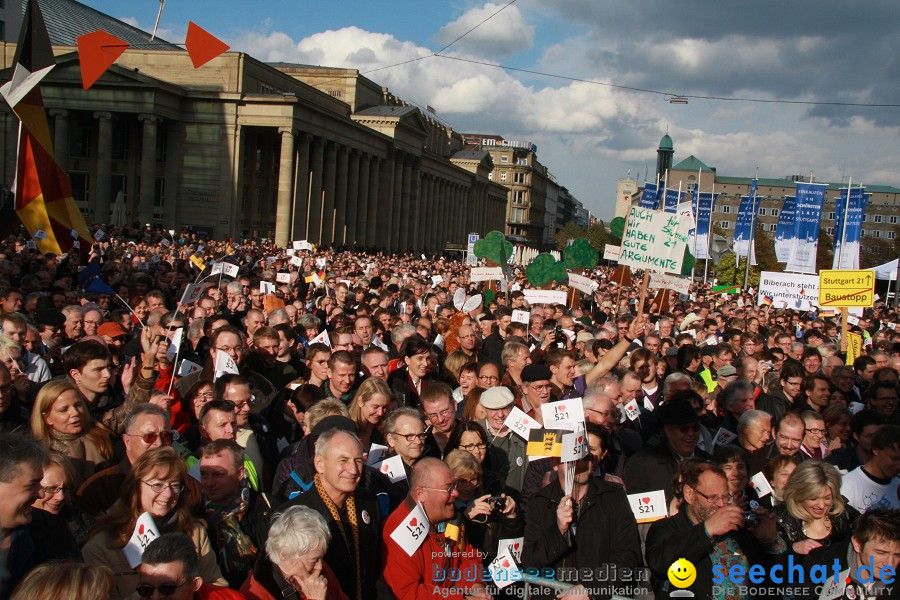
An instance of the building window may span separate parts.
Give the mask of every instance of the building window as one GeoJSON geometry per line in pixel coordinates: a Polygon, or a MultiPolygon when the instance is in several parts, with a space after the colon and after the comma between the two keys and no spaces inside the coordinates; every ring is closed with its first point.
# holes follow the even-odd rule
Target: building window
{"type": "Polygon", "coordinates": [[[72,119],[70,126],[70,140],[69,149],[71,158],[89,158],[91,155],[91,127],[87,126],[85,121],[80,119],[72,119]]]}
{"type": "Polygon", "coordinates": [[[500,157],[500,163],[503,164],[508,164],[509,162],[509,157],[504,155],[500,157]]]}
{"type": "Polygon", "coordinates": [[[829,236],[833,235],[834,231],[834,228],[832,227],[828,227],[827,229],[826,227],[826,232],[829,236]]]}
{"type": "Polygon", "coordinates": [[[829,220],[834,220],[836,215],[835,216],[835,212],[830,212],[826,214],[826,219],[829,220]]]}
{"type": "Polygon", "coordinates": [[[114,123],[112,130],[111,151],[111,156],[113,160],[128,160],[129,130],[121,123],[114,123]]]}
{"type": "Polygon", "coordinates": [[[521,158],[517,160],[516,164],[520,166],[528,166],[528,159],[526,158],[521,158]]]}
{"type": "Polygon", "coordinates": [[[523,204],[523,205],[527,203],[527,195],[525,190],[515,190],[513,200],[514,203],[519,204],[523,204]]]}
{"type": "Polygon", "coordinates": [[[338,90],[332,90],[328,92],[332,97],[340,99],[342,95],[342,91],[338,90]]]}
{"type": "Polygon", "coordinates": [[[82,214],[86,215],[89,211],[90,195],[90,181],[89,174],[84,172],[70,172],[69,177],[72,189],[73,197],[82,214]]]}
{"type": "Polygon", "coordinates": [[[519,171],[521,172],[515,172],[514,175],[514,182],[518,184],[523,184],[523,186],[526,182],[526,174],[527,173],[519,171]]]}
{"type": "Polygon", "coordinates": [[[766,208],[760,207],[758,210],[758,215],[761,216],[766,216],[767,214],[767,210],[766,208]]]}
{"type": "Polygon", "coordinates": [[[265,210],[265,188],[261,187],[256,187],[256,211],[257,215],[263,214],[265,210]]]}
{"type": "Polygon", "coordinates": [[[877,214],[872,216],[874,216],[874,223],[882,223],[883,221],[883,215],[877,214]]]}
{"type": "Polygon", "coordinates": [[[165,177],[156,177],[154,183],[153,219],[158,220],[162,220],[164,216],[165,194],[165,177]]]}
{"type": "Polygon", "coordinates": [[[898,218],[896,215],[893,215],[889,216],[889,223],[892,224],[897,224],[898,222],[898,218]]]}
{"type": "Polygon", "coordinates": [[[156,162],[165,162],[167,158],[168,134],[167,128],[164,124],[160,124],[157,129],[156,148],[155,152],[156,154],[156,162]]]}
{"type": "Polygon", "coordinates": [[[242,189],[242,193],[241,202],[242,212],[245,214],[249,213],[250,209],[249,200],[249,185],[244,185],[242,189]]]}
{"type": "Polygon", "coordinates": [[[488,173],[488,177],[489,181],[493,181],[493,171],[492,171],[488,173]]]}
{"type": "Polygon", "coordinates": [[[881,233],[883,233],[879,230],[873,230],[872,235],[877,238],[881,238],[882,237],[881,233]]]}
{"type": "Polygon", "coordinates": [[[887,239],[891,239],[891,240],[895,239],[896,235],[896,231],[887,231],[886,234],[887,239]]]}
{"type": "Polygon", "coordinates": [[[774,208],[772,208],[771,211],[773,217],[778,217],[780,213],[780,209],[774,208]]]}
{"type": "Polygon", "coordinates": [[[732,208],[734,207],[727,205],[722,205],[721,207],[723,215],[724,214],[728,214],[732,213],[732,208]]]}
{"type": "Polygon", "coordinates": [[[500,181],[502,182],[506,182],[507,180],[507,172],[505,171],[501,171],[500,174],[500,181]]]}
{"type": "Polygon", "coordinates": [[[725,230],[730,229],[730,225],[731,225],[729,221],[721,221],[720,223],[720,227],[725,230]]]}

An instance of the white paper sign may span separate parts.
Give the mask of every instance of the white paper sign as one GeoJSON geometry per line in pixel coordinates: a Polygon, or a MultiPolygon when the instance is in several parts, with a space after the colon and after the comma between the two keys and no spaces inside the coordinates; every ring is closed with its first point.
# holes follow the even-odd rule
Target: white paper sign
{"type": "Polygon", "coordinates": [[[270,294],[275,292],[275,286],[272,282],[264,281],[259,281],[260,292],[263,294],[270,294]]]}
{"type": "Polygon", "coordinates": [[[163,246],[168,248],[171,244],[172,243],[169,239],[165,238],[163,238],[162,237],[161,242],[163,246]]]}
{"type": "Polygon", "coordinates": [[[313,339],[309,340],[309,344],[321,343],[326,345],[331,349],[331,343],[327,331],[323,331],[315,337],[313,339]]]}
{"type": "Polygon", "coordinates": [[[290,273],[280,272],[276,274],[276,282],[281,283],[289,284],[291,279],[290,273]]]}
{"type": "Polygon", "coordinates": [[[612,244],[605,244],[604,250],[603,259],[611,261],[618,261],[620,253],[620,246],[610,245],[612,244]]]}
{"type": "Polygon", "coordinates": [[[430,526],[427,516],[424,509],[421,504],[418,504],[401,522],[390,536],[410,557],[414,554],[426,539],[430,526]]]}
{"type": "Polygon", "coordinates": [[[640,409],[636,399],[633,399],[623,406],[624,414],[629,420],[633,421],[640,416],[640,409]]]}
{"type": "Polygon", "coordinates": [[[134,531],[128,543],[123,549],[123,551],[131,568],[135,568],[141,564],[141,558],[144,551],[151,541],[159,537],[159,532],[155,523],[149,512],[144,512],[137,520],[134,531]]]}
{"type": "Polygon", "coordinates": [[[219,262],[217,262],[212,265],[211,269],[210,274],[213,275],[219,274],[223,272],[223,263],[219,262]]]}
{"type": "Polygon", "coordinates": [[[301,257],[297,256],[292,256],[290,261],[291,265],[302,267],[303,263],[303,259],[301,257]]]}
{"type": "Polygon", "coordinates": [[[40,241],[41,240],[48,238],[48,237],[47,233],[43,230],[42,229],[38,229],[34,234],[32,237],[36,240],[40,241]]]}
{"type": "Polygon", "coordinates": [[[441,284],[444,280],[442,276],[440,275],[435,275],[431,277],[432,283],[432,287],[435,287],[441,284]]]}
{"type": "Polygon", "coordinates": [[[26,247],[29,249],[34,250],[38,249],[34,241],[30,239],[26,241],[26,247]]]}
{"type": "Polygon", "coordinates": [[[237,277],[239,272],[239,268],[237,265],[227,262],[223,262],[223,272],[226,276],[231,277],[237,277]]]}
{"type": "Polygon", "coordinates": [[[652,412],[655,408],[653,404],[648,397],[644,397],[643,402],[643,406],[648,412],[652,412]]]}
{"type": "Polygon", "coordinates": [[[757,304],[766,304],[766,297],[772,300],[771,308],[797,308],[805,310],[818,306],[819,286],[819,276],[806,274],[770,272],[763,271],[760,276],[760,283],[757,304]]]}
{"type": "Polygon", "coordinates": [[[837,577],[828,577],[822,586],[822,590],[817,600],[836,600],[843,597],[855,597],[849,595],[845,596],[846,587],[850,572],[849,568],[840,572],[837,577]]]}
{"type": "Polygon", "coordinates": [[[98,242],[102,240],[105,236],[105,232],[101,229],[96,232],[95,231],[94,237],[98,242]]]}
{"type": "Polygon", "coordinates": [[[373,443],[370,447],[366,462],[370,466],[374,466],[381,462],[384,456],[388,452],[388,447],[384,445],[373,443]]]}
{"type": "Polygon", "coordinates": [[[756,493],[759,498],[762,498],[773,493],[773,489],[762,471],[761,471],[750,479],[749,483],[756,493]]]}
{"type": "Polygon", "coordinates": [[[174,363],[182,342],[183,328],[179,327],[174,331],[169,345],[166,351],[167,360],[174,363]]]}
{"type": "Polygon", "coordinates": [[[563,290],[549,290],[527,289],[522,291],[529,305],[542,304],[566,304],[566,292],[563,290]]]}
{"type": "Polygon", "coordinates": [[[399,455],[395,455],[382,461],[379,468],[380,472],[388,477],[392,483],[395,483],[403,480],[407,478],[406,472],[403,463],[402,459],[399,455]]]}
{"type": "Polygon", "coordinates": [[[489,565],[489,570],[491,578],[498,589],[502,589],[522,579],[521,574],[508,546],[499,550],[497,556],[489,565]]]}
{"type": "Polygon", "coordinates": [[[521,555],[524,543],[524,537],[520,537],[516,538],[511,538],[501,539],[498,544],[498,555],[502,552],[504,548],[508,548],[513,557],[519,562],[521,559],[521,555]]]}
{"type": "Polygon", "coordinates": [[[691,220],[675,214],[632,206],[629,213],[626,230],[624,234],[620,251],[619,264],[657,272],[680,273],[687,243],[691,220]]]}
{"type": "Polygon", "coordinates": [[[691,281],[689,277],[681,277],[669,274],[657,273],[653,272],[650,278],[649,287],[655,289],[667,289],[672,290],[680,294],[689,294],[689,290],[691,281]]]}
{"type": "Polygon", "coordinates": [[[549,429],[565,429],[574,430],[579,423],[584,423],[584,412],[581,398],[571,398],[571,399],[548,403],[541,406],[542,416],[545,427],[549,429]]]}
{"type": "Polygon", "coordinates": [[[473,267],[470,272],[470,281],[474,282],[503,279],[502,267],[473,267]]]}
{"type": "Polygon", "coordinates": [[[850,325],[853,326],[858,326],[860,321],[857,317],[848,314],[847,320],[850,325]]]}
{"type": "Polygon", "coordinates": [[[585,457],[588,452],[587,436],[584,430],[583,429],[572,432],[563,434],[561,442],[562,449],[561,454],[561,462],[569,462],[579,460],[585,457]]]}
{"type": "Polygon", "coordinates": [[[592,294],[599,286],[599,284],[588,277],[583,276],[569,271],[568,276],[570,286],[586,294],[592,294]]]}
{"type": "Polygon", "coordinates": [[[530,430],[534,428],[540,428],[540,424],[535,420],[530,417],[522,410],[514,406],[512,410],[504,422],[504,425],[520,436],[527,442],[530,430]]]}
{"type": "Polygon", "coordinates": [[[313,250],[311,245],[306,239],[301,241],[293,241],[292,244],[294,250],[313,250]]]}
{"type": "Polygon", "coordinates": [[[849,404],[848,409],[853,415],[857,414],[859,412],[864,409],[864,404],[860,402],[854,401],[849,404]]]}
{"type": "Polygon", "coordinates": [[[179,377],[183,377],[192,373],[202,370],[201,366],[189,360],[183,360],[180,364],[177,374],[179,377]]]}
{"type": "Polygon", "coordinates": [[[194,303],[211,284],[207,282],[196,284],[192,283],[187,286],[179,304],[186,305],[194,303]]]}
{"type": "Polygon", "coordinates": [[[732,432],[722,427],[717,430],[713,442],[713,447],[717,446],[722,446],[727,445],[733,441],[737,439],[738,436],[732,432]]]}
{"type": "Polygon", "coordinates": [[[217,350],[215,364],[214,379],[218,379],[222,375],[227,373],[232,374],[239,374],[238,368],[232,357],[228,354],[220,350],[217,350]]]}
{"type": "Polygon", "coordinates": [[[633,513],[637,523],[646,523],[662,519],[667,517],[667,506],[664,490],[658,490],[656,491],[631,494],[627,496],[633,513]]]}
{"type": "Polygon", "coordinates": [[[320,269],[325,269],[327,265],[327,259],[323,257],[315,259],[315,263],[316,267],[320,269]]]}
{"type": "Polygon", "coordinates": [[[513,309],[512,318],[511,317],[512,322],[516,322],[525,324],[529,324],[530,315],[529,311],[517,310],[513,309]]]}

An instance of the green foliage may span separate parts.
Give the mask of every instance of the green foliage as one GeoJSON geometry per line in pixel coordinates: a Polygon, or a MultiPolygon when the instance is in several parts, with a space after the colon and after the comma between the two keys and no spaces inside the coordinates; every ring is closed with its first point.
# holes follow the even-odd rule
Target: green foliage
{"type": "Polygon", "coordinates": [[[570,221],[563,226],[557,233],[555,237],[555,245],[557,250],[562,251],[568,246],[569,240],[585,237],[586,231],[581,227],[570,221]]]}
{"type": "Polygon", "coordinates": [[[612,235],[620,239],[623,237],[624,233],[625,223],[625,219],[622,217],[616,217],[611,221],[610,226],[610,231],[612,235]]]}
{"type": "MultiPolygon", "coordinates": [[[[719,285],[743,285],[746,266],[746,259],[741,259],[736,266],[735,261],[736,255],[732,252],[725,254],[715,268],[716,277],[719,285]]],[[[760,270],[756,267],[751,266],[749,276],[749,285],[754,287],[758,286],[760,278],[760,270]]]]}
{"type": "Polygon", "coordinates": [[[782,272],[785,266],[780,263],[778,263],[774,248],[774,240],[768,233],[764,232],[761,228],[757,228],[755,240],[755,250],[759,271],[765,271],[782,272]]]}
{"type": "Polygon", "coordinates": [[[562,253],[563,261],[567,269],[572,270],[576,270],[584,268],[590,269],[596,266],[599,258],[597,250],[593,248],[588,240],[584,238],[576,238],[572,244],[563,249],[562,253]]]}
{"type": "Polygon", "coordinates": [[[568,276],[566,270],[565,264],[561,261],[557,261],[551,254],[543,253],[537,256],[527,267],[525,273],[528,280],[534,286],[541,287],[546,285],[553,281],[560,283],[565,282],[568,276]]]}
{"type": "Polygon", "coordinates": [[[483,238],[478,240],[474,246],[474,253],[476,257],[486,259],[498,265],[505,265],[512,254],[513,250],[513,246],[500,231],[491,231],[483,238]]]}

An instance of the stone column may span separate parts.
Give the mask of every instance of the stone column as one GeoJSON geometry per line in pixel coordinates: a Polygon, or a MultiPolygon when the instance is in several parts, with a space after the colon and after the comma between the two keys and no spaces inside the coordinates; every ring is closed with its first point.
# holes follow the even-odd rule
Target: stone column
{"type": "Polygon", "coordinates": [[[54,118],[54,149],[55,159],[65,173],[68,169],[69,143],[69,124],[68,111],[64,109],[51,109],[48,114],[54,118]]]}
{"type": "Polygon", "coordinates": [[[433,252],[435,241],[434,237],[436,233],[433,228],[436,217],[434,198],[432,192],[432,187],[434,179],[433,175],[423,174],[420,177],[420,196],[422,199],[421,205],[422,209],[420,220],[421,220],[422,244],[423,250],[429,253],[433,252]]]}
{"type": "Polygon", "coordinates": [[[334,224],[335,198],[336,170],[337,170],[337,156],[338,144],[334,142],[328,142],[325,153],[323,181],[323,188],[324,192],[323,197],[321,227],[321,238],[319,243],[324,244],[331,244],[334,240],[333,232],[334,224]]]}
{"type": "Polygon", "coordinates": [[[322,207],[323,173],[325,140],[317,137],[312,143],[311,152],[310,181],[308,202],[309,206],[308,213],[309,217],[304,238],[318,244],[321,240],[322,207]]]}
{"type": "Polygon", "coordinates": [[[360,207],[359,204],[359,172],[360,152],[354,149],[349,152],[349,163],[347,179],[346,210],[346,243],[350,245],[354,245],[358,243],[359,237],[357,223],[358,225],[360,207]]]}
{"type": "Polygon", "coordinates": [[[296,165],[294,177],[293,196],[293,219],[290,234],[290,241],[304,239],[308,237],[310,166],[310,144],[312,137],[308,133],[300,132],[296,140],[296,165]]]}
{"type": "Polygon", "coordinates": [[[157,126],[161,119],[153,114],[142,114],[137,117],[143,123],[142,132],[140,174],[141,180],[139,193],[138,220],[142,226],[153,222],[153,213],[156,165],[157,126]]]}
{"type": "Polygon", "coordinates": [[[399,225],[399,239],[400,249],[404,251],[412,249],[413,241],[411,238],[413,224],[411,217],[411,209],[412,197],[411,190],[412,184],[413,160],[412,156],[408,155],[404,158],[402,172],[402,184],[400,198],[401,207],[399,225]]]}
{"type": "Polygon", "coordinates": [[[402,202],[401,202],[403,190],[403,177],[405,157],[402,153],[398,153],[393,162],[394,169],[392,174],[394,181],[391,202],[392,210],[391,208],[390,237],[387,241],[389,250],[398,250],[402,251],[406,249],[401,243],[400,239],[401,223],[403,216],[402,202]]]}
{"type": "MultiPolygon", "coordinates": [[[[377,244],[378,240],[379,207],[383,206],[384,201],[384,197],[382,193],[382,159],[375,156],[369,156],[366,164],[368,164],[368,197],[367,201],[368,211],[366,222],[364,222],[366,245],[373,246],[377,244]]],[[[361,184],[367,180],[361,176],[361,184]]]]}
{"type": "Polygon", "coordinates": [[[278,131],[281,143],[279,159],[279,164],[275,226],[275,243],[282,248],[288,245],[292,219],[291,209],[292,205],[292,183],[294,168],[294,130],[289,127],[280,127],[278,131]]]}
{"type": "Polygon", "coordinates": [[[379,176],[380,180],[379,195],[377,206],[377,215],[375,229],[371,224],[374,220],[370,219],[368,239],[370,244],[380,248],[392,249],[394,245],[390,242],[393,218],[393,207],[395,160],[396,152],[389,147],[386,154],[386,158],[380,162],[379,176]],[[377,232],[381,232],[379,236],[377,232]]]}
{"type": "Polygon", "coordinates": [[[369,220],[374,220],[374,215],[368,215],[368,206],[375,191],[370,185],[372,157],[365,153],[359,153],[358,168],[357,177],[358,181],[357,185],[358,189],[357,195],[355,219],[356,241],[360,246],[365,247],[371,243],[368,232],[369,228],[369,220]]]}
{"type": "Polygon", "coordinates": [[[92,115],[98,120],[98,146],[96,168],[96,184],[94,188],[92,207],[91,211],[94,222],[108,223],[110,219],[110,212],[113,199],[110,197],[111,191],[111,172],[112,116],[110,112],[96,112],[92,115]]]}
{"type": "Polygon", "coordinates": [[[350,148],[342,145],[337,149],[337,167],[335,185],[335,205],[334,244],[343,244],[347,243],[348,220],[347,199],[349,164],[349,154],[350,148]]]}
{"type": "MultiPolygon", "coordinates": [[[[180,222],[178,218],[178,183],[183,154],[184,126],[178,122],[170,121],[166,126],[166,139],[167,145],[164,164],[165,187],[164,192],[164,219],[167,229],[173,229],[180,228],[180,222]]],[[[233,197],[232,204],[235,205],[239,203],[239,199],[233,197]]],[[[236,135],[240,135],[239,129],[236,135]]]]}
{"type": "Polygon", "coordinates": [[[409,216],[409,230],[408,239],[410,245],[415,252],[420,252],[422,247],[422,235],[423,197],[420,182],[421,178],[419,166],[421,160],[415,157],[410,164],[409,216]]]}

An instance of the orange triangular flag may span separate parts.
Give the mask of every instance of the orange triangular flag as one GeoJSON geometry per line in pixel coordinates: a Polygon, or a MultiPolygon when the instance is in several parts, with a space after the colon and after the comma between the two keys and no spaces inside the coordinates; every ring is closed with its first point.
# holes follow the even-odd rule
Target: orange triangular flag
{"type": "Polygon", "coordinates": [[[200,67],[228,50],[229,46],[200,27],[193,22],[189,22],[185,45],[195,68],[200,67]]]}
{"type": "Polygon", "coordinates": [[[128,43],[102,30],[99,30],[91,33],[82,35],[77,38],[80,65],[82,74],[83,89],[88,90],[99,78],[121,55],[129,47],[128,43]]]}

